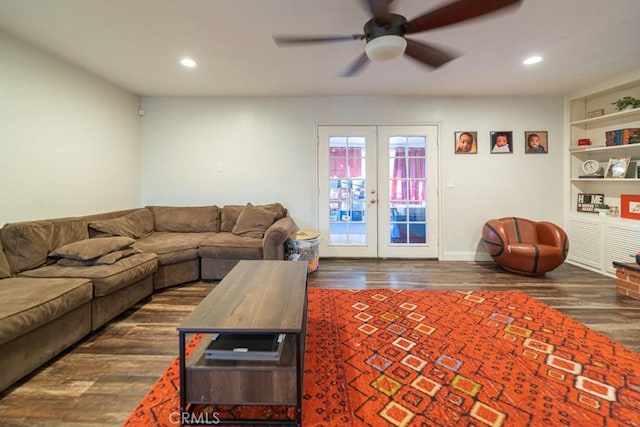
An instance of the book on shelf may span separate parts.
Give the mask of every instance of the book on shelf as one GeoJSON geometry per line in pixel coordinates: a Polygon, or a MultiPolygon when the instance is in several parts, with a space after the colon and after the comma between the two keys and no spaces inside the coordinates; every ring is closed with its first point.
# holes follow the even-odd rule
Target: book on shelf
{"type": "Polygon", "coordinates": [[[605,140],[606,146],[610,146],[625,145],[631,144],[640,143],[640,128],[628,128],[626,129],[622,129],[609,131],[605,132],[605,140]]]}
{"type": "Polygon", "coordinates": [[[212,360],[236,360],[269,361],[278,361],[280,358],[285,339],[285,334],[271,333],[251,334],[229,333],[215,333],[212,338],[211,341],[205,350],[205,358],[212,360]]]}

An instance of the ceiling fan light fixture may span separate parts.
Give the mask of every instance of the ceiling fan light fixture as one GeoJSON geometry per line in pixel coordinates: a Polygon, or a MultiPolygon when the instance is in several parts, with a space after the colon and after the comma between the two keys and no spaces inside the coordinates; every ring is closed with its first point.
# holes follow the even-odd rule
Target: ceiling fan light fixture
{"type": "Polygon", "coordinates": [[[528,57],[523,61],[524,66],[525,65],[531,65],[536,64],[542,61],[544,59],[540,56],[536,55],[528,57]]]}
{"type": "Polygon", "coordinates": [[[193,68],[197,66],[197,65],[196,61],[190,58],[185,57],[180,60],[180,64],[184,67],[189,68],[193,68]]]}
{"type": "Polygon", "coordinates": [[[384,35],[370,40],[367,44],[365,49],[367,57],[373,61],[383,61],[396,58],[402,55],[405,51],[407,44],[405,38],[397,35],[384,35]]]}

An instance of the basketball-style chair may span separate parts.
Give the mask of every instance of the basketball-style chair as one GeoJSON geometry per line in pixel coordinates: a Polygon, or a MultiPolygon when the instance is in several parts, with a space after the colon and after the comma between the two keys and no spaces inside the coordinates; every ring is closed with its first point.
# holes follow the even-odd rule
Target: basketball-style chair
{"type": "Polygon", "coordinates": [[[527,275],[543,275],[561,265],[566,258],[569,246],[567,235],[562,228],[550,222],[537,222],[522,218],[510,217],[488,220],[484,225],[482,235],[484,246],[497,264],[509,271],[527,275]]]}

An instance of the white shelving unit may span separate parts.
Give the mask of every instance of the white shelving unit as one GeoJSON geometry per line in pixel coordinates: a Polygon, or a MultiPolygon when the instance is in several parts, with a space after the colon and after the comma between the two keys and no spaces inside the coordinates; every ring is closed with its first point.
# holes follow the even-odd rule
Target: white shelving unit
{"type": "Polygon", "coordinates": [[[609,275],[615,276],[612,261],[630,262],[634,259],[629,256],[640,250],[640,221],[632,219],[610,216],[600,216],[596,213],[577,212],[578,193],[604,194],[604,202],[610,206],[620,207],[620,195],[625,194],[640,194],[640,180],[638,169],[640,165],[640,144],[606,146],[605,135],[607,131],[630,128],[640,128],[640,108],[617,112],[612,103],[624,96],[640,97],[640,78],[589,93],[569,98],[568,103],[569,113],[568,132],[569,170],[568,195],[570,207],[567,215],[566,228],[570,240],[569,262],[609,275]],[[600,175],[605,171],[610,158],[631,157],[631,162],[625,178],[579,178],[587,174],[581,169],[585,160],[595,160],[601,165],[600,175]],[[603,114],[597,117],[589,117],[589,112],[603,109],[603,114]],[[577,144],[580,139],[590,139],[591,145],[581,146],[577,144]]]}

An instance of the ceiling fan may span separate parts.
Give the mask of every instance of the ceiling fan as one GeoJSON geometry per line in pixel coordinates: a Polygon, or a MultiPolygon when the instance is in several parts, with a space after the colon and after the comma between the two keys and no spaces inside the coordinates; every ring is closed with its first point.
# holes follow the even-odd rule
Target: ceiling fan
{"type": "Polygon", "coordinates": [[[437,68],[456,58],[457,55],[449,51],[404,37],[408,34],[414,34],[465,21],[520,4],[523,0],[457,0],[423,14],[409,21],[403,16],[389,12],[391,0],[361,0],[373,17],[364,24],[364,34],[356,34],[341,36],[297,36],[273,35],[274,41],[279,45],[296,45],[359,40],[366,40],[365,52],[353,62],[342,76],[352,76],[359,72],[370,60],[379,61],[392,59],[405,54],[423,64],[432,68],[437,68]]]}

